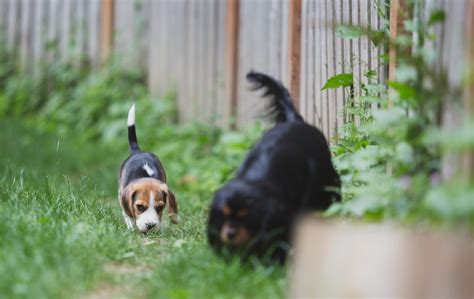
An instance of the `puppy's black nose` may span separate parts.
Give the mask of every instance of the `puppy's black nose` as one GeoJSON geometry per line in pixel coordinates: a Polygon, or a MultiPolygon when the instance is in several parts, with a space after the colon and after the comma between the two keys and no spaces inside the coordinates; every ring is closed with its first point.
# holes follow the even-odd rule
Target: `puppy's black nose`
{"type": "Polygon", "coordinates": [[[237,234],[237,230],[233,228],[229,228],[227,232],[227,237],[229,240],[233,240],[236,236],[237,234]]]}
{"type": "Polygon", "coordinates": [[[156,226],[156,223],[147,223],[146,226],[148,230],[149,230],[156,226]]]}

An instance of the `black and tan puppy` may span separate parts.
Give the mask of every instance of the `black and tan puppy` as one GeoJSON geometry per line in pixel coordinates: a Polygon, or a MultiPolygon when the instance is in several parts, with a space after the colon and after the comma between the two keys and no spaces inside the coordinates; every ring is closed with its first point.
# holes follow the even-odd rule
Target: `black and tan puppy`
{"type": "Polygon", "coordinates": [[[135,105],[133,105],[129,111],[127,123],[128,127],[129,150],[130,154],[128,158],[122,163],[119,174],[119,201],[123,210],[122,213],[128,228],[133,229],[135,224],[139,231],[144,233],[159,230],[161,224],[163,211],[166,205],[168,204],[170,218],[172,223],[178,224],[178,208],[175,196],[166,183],[166,173],[158,157],[149,152],[141,151],[138,144],[135,127],[135,105]]]}
{"type": "Polygon", "coordinates": [[[233,179],[215,193],[210,212],[208,226],[208,239],[211,246],[219,253],[223,251],[238,252],[245,258],[251,255],[284,261],[287,252],[291,229],[297,216],[304,212],[326,209],[332,202],[340,200],[340,182],[339,177],[331,161],[331,155],[326,139],[319,130],[305,122],[295,109],[287,89],[278,81],[262,73],[250,72],[247,76],[247,80],[254,84],[254,89],[265,88],[265,97],[271,97],[270,112],[277,124],[264,134],[260,142],[251,150],[233,179]]]}

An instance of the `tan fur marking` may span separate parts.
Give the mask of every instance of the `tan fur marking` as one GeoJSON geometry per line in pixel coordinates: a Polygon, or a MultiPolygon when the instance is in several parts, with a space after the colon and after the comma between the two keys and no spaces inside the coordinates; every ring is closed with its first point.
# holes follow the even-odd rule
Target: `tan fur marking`
{"type": "Polygon", "coordinates": [[[232,212],[231,208],[229,206],[225,205],[222,210],[222,213],[226,216],[230,216],[232,212]]]}
{"type": "Polygon", "coordinates": [[[168,203],[169,215],[170,219],[173,224],[177,224],[179,223],[178,214],[179,214],[178,209],[178,204],[176,198],[176,197],[172,191],[170,190],[168,190],[169,199],[168,203]]]}

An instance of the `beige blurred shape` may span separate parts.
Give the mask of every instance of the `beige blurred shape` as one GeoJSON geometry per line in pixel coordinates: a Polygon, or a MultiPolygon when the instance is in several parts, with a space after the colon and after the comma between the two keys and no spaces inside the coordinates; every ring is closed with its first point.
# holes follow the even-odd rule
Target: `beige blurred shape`
{"type": "Polygon", "coordinates": [[[466,234],[460,234],[411,231],[390,225],[373,225],[349,223],[338,223],[312,218],[306,218],[299,223],[294,242],[294,255],[291,259],[289,272],[290,278],[290,298],[465,298],[474,298],[474,239],[466,234]]]}

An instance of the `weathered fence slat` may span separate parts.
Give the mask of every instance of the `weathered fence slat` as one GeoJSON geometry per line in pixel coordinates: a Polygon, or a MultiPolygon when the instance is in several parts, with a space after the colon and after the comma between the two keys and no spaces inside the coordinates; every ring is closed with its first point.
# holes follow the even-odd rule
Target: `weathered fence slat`
{"type": "Polygon", "coordinates": [[[302,1],[300,0],[289,1],[290,6],[289,13],[290,11],[289,22],[289,81],[289,88],[293,98],[294,103],[298,110],[300,103],[300,60],[301,52],[300,54],[301,42],[301,19],[302,1]]]}
{"type": "MultiPolygon", "coordinates": [[[[240,34],[239,30],[240,26],[240,0],[228,0],[226,10],[226,32],[227,36],[226,47],[225,47],[227,55],[227,82],[226,86],[228,91],[228,95],[230,106],[230,114],[232,118],[236,118],[237,115],[238,77],[239,72],[238,67],[240,53],[239,52],[239,38],[240,34]]],[[[231,125],[235,127],[235,124],[231,125]]]]}
{"type": "Polygon", "coordinates": [[[115,0],[102,0],[101,11],[101,17],[100,15],[101,23],[101,34],[100,38],[101,44],[101,61],[103,62],[107,60],[111,53],[113,45],[114,22],[115,16],[114,17],[115,11],[115,0]]]}

